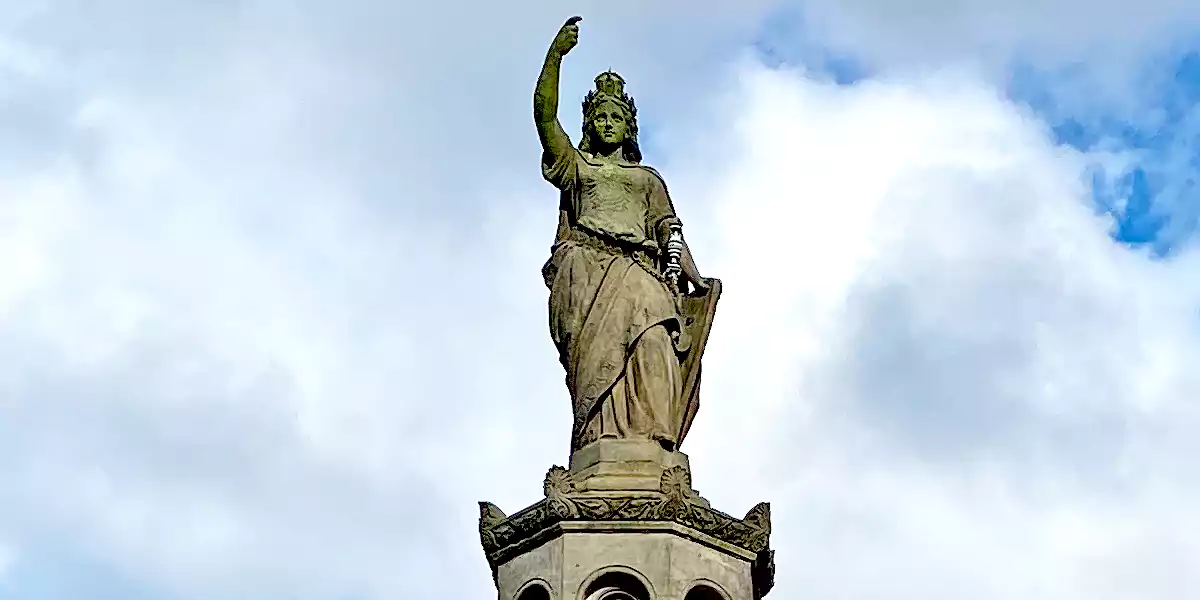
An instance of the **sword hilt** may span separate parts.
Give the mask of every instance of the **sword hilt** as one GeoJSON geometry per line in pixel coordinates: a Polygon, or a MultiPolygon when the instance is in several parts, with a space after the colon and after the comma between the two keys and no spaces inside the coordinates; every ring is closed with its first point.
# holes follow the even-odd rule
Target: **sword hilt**
{"type": "Polygon", "coordinates": [[[669,224],[669,233],[667,238],[666,247],[667,262],[665,273],[669,280],[678,288],[682,273],[682,269],[681,262],[684,244],[681,224],[674,222],[669,224]]]}

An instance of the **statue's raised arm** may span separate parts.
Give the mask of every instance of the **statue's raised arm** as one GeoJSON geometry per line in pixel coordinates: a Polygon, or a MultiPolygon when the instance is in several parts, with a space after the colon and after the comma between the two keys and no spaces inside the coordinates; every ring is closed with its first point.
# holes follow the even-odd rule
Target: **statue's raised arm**
{"type": "Polygon", "coordinates": [[[573,152],[572,144],[558,118],[560,69],[563,57],[578,43],[578,24],[583,18],[576,16],[568,19],[558,32],[549,48],[535,88],[534,97],[534,118],[543,150],[543,165],[548,166],[562,160],[565,154],[573,152]]]}
{"type": "Polygon", "coordinates": [[[573,146],[557,118],[561,59],[577,42],[579,17],[568,18],[550,47],[535,92],[535,118],[543,148],[542,175],[559,190],[559,225],[551,256],[542,269],[549,290],[550,331],[566,373],[575,416],[571,440],[572,451],[608,439],[638,440],[674,452],[687,434],[698,406],[700,363],[720,292],[720,281],[700,277],[662,175],[644,164],[638,141],[638,112],[621,76],[609,70],[595,77],[595,88],[584,97],[582,133],[577,147],[573,146]]]}

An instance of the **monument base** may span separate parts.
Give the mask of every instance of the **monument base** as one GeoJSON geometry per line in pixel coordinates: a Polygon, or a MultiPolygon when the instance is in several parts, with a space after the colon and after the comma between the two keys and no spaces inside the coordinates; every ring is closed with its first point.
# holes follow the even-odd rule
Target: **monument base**
{"type": "Polygon", "coordinates": [[[772,588],[774,573],[773,551],[769,549],[770,512],[768,503],[757,504],[742,520],[713,509],[692,489],[687,457],[683,453],[666,451],[654,443],[625,440],[600,440],[572,454],[569,470],[552,466],[544,481],[545,499],[508,517],[491,503],[481,502],[480,533],[484,550],[494,575],[499,600],[631,600],[759,600],[772,588]]]}
{"type": "MultiPolygon", "coordinates": [[[[569,464],[569,473],[575,492],[641,491],[659,492],[664,472],[679,467],[690,477],[690,465],[688,456],[682,452],[665,450],[656,442],[639,440],[601,439],[572,453],[569,464]]],[[[707,501],[700,497],[695,490],[690,490],[696,501],[707,506],[707,501]]]]}

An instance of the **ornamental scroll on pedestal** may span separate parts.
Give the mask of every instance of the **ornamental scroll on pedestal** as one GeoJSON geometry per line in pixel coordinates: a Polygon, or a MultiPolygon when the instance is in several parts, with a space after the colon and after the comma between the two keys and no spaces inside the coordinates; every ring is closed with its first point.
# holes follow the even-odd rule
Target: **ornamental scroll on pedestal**
{"type": "Polygon", "coordinates": [[[502,600],[522,600],[530,588],[560,600],[603,598],[608,589],[626,598],[656,598],[679,600],[706,586],[733,600],[758,600],[774,584],[774,554],[770,547],[770,506],[761,502],[740,519],[714,509],[692,487],[689,460],[679,450],[698,412],[701,364],[722,288],[720,280],[701,276],[662,173],[644,164],[638,140],[638,109],[621,76],[610,70],[598,75],[582,103],[582,132],[575,145],[558,121],[560,68],[564,58],[578,42],[580,17],[572,17],[560,28],[546,55],[534,94],[534,119],[542,148],[540,167],[544,179],[557,189],[558,225],[542,275],[549,292],[549,332],[564,369],[571,413],[570,468],[551,467],[543,483],[544,499],[508,517],[494,504],[480,502],[479,533],[502,600]],[[669,556],[680,568],[646,563],[644,556],[669,556]],[[689,580],[683,575],[712,568],[712,577],[689,580]]]}

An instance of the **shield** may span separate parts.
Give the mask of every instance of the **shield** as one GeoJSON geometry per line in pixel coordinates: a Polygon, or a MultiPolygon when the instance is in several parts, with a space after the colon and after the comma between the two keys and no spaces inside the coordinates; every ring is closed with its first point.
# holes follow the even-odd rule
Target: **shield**
{"type": "Polygon", "coordinates": [[[709,288],[703,295],[689,294],[680,297],[680,309],[684,324],[684,335],[690,342],[688,350],[682,362],[683,387],[682,396],[686,403],[680,430],[677,437],[677,448],[682,442],[690,428],[699,406],[699,392],[702,357],[713,321],[717,304],[722,288],[721,280],[708,278],[709,288]]]}

